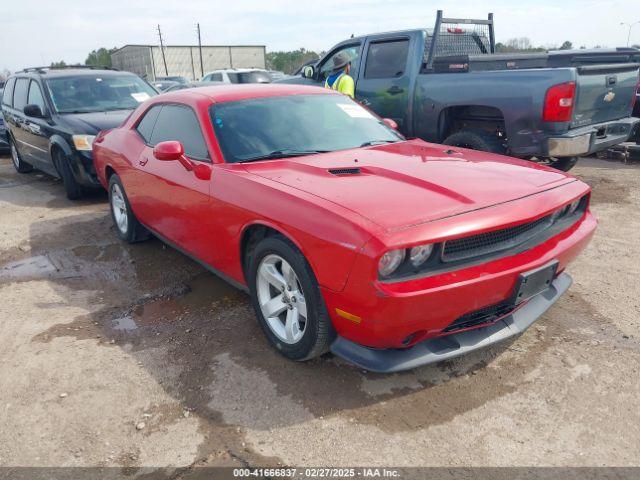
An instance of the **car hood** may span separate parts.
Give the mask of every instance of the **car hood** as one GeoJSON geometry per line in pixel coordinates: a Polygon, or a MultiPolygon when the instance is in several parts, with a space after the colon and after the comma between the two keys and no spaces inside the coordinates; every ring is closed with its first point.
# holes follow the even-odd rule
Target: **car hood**
{"type": "Polygon", "coordinates": [[[124,120],[128,117],[132,110],[121,110],[102,112],[98,112],[71,114],[63,114],[62,116],[76,133],[96,134],[100,131],[115,128],[122,124],[124,120]]]}
{"type": "Polygon", "coordinates": [[[249,172],[325,199],[350,210],[388,230],[420,224],[507,202],[541,192],[576,180],[568,174],[529,162],[488,153],[431,144],[418,140],[413,140],[394,144],[286,159],[244,164],[245,169],[249,172]]]}

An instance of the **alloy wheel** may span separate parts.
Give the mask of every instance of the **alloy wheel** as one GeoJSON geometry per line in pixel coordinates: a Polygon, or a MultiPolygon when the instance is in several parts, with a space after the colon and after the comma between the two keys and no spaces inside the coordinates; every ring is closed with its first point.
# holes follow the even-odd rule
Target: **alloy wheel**
{"type": "Polygon", "coordinates": [[[16,169],[18,169],[20,165],[20,162],[18,152],[13,141],[9,143],[12,145],[10,147],[12,160],[16,169]]]}
{"type": "Polygon", "coordinates": [[[128,223],[127,206],[120,186],[116,183],[113,183],[111,190],[111,205],[115,221],[118,228],[122,234],[126,234],[128,227],[128,223]]]}
{"type": "Polygon", "coordinates": [[[275,254],[271,254],[263,258],[258,268],[256,282],[258,301],[263,315],[269,328],[278,339],[288,344],[294,344],[301,340],[304,334],[307,323],[307,303],[298,278],[292,266],[280,256],[275,254]]]}

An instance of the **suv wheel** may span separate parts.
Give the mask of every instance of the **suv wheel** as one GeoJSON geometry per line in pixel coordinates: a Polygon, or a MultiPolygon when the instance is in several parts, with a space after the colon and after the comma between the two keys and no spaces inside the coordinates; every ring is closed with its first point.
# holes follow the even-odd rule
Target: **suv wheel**
{"type": "Polygon", "coordinates": [[[84,193],[84,189],[76,180],[71,169],[68,157],[60,150],[56,149],[53,153],[54,160],[54,164],[60,174],[66,193],[68,199],[72,200],[76,200],[82,197],[84,193]]]}
{"type": "Polygon", "coordinates": [[[123,240],[129,243],[133,243],[145,240],[150,236],[149,232],[143,225],[139,223],[132,211],[127,197],[124,188],[117,174],[113,174],[109,180],[109,190],[108,188],[110,209],[113,222],[119,237],[123,240]]]}
{"type": "Polygon", "coordinates": [[[27,163],[22,160],[14,141],[10,139],[10,151],[13,165],[17,172],[22,173],[27,173],[32,171],[33,167],[27,163]]]}
{"type": "Polygon", "coordinates": [[[255,248],[251,256],[249,270],[249,285],[253,306],[260,325],[270,343],[284,356],[293,360],[303,361],[316,357],[326,352],[335,334],[315,276],[308,262],[299,250],[285,238],[279,235],[264,238],[255,248]]]}

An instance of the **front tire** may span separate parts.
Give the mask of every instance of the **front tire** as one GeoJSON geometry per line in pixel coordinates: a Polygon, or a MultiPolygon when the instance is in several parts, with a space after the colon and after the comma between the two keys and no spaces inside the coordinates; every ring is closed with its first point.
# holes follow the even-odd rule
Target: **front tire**
{"type": "Polygon", "coordinates": [[[33,169],[32,165],[28,164],[29,163],[23,161],[21,156],[14,141],[10,139],[9,141],[10,145],[10,152],[12,160],[13,165],[17,172],[22,173],[30,173],[33,169]]]}
{"type": "Polygon", "coordinates": [[[308,262],[299,250],[292,243],[282,236],[276,235],[261,240],[250,256],[248,272],[248,280],[253,306],[260,325],[270,343],[285,357],[297,361],[308,360],[327,352],[335,334],[315,276],[308,262]]]}
{"type": "Polygon", "coordinates": [[[67,156],[60,150],[56,149],[53,153],[54,157],[54,163],[61,177],[66,193],[68,200],[76,200],[81,198],[85,192],[83,188],[76,180],[74,176],[67,156]]]}
{"type": "Polygon", "coordinates": [[[110,177],[108,191],[111,216],[117,233],[120,239],[128,243],[133,243],[145,240],[150,236],[149,231],[138,221],[133,212],[130,205],[120,178],[115,173],[110,177]]]}

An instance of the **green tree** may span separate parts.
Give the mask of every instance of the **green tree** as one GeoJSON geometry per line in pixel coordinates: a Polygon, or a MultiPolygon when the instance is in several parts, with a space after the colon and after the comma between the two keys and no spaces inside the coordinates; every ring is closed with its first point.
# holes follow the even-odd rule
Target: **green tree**
{"type": "Polygon", "coordinates": [[[103,47],[96,50],[91,51],[88,55],[85,61],[85,65],[92,66],[111,67],[111,54],[118,49],[117,48],[107,49],[103,47]]]}
{"type": "Polygon", "coordinates": [[[267,53],[266,58],[267,68],[269,69],[281,71],[288,74],[295,72],[300,66],[309,61],[318,59],[321,55],[313,51],[309,51],[303,48],[293,51],[280,51],[267,53]]]}
{"type": "Polygon", "coordinates": [[[564,41],[560,47],[559,49],[562,50],[569,50],[573,49],[573,45],[572,42],[568,41],[564,41]]]}
{"type": "Polygon", "coordinates": [[[67,66],[66,62],[63,60],[59,61],[53,62],[52,61],[50,66],[53,68],[63,68],[67,66]]]}

